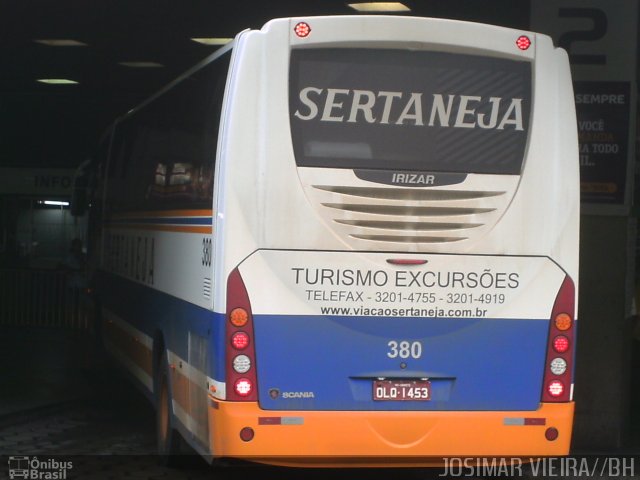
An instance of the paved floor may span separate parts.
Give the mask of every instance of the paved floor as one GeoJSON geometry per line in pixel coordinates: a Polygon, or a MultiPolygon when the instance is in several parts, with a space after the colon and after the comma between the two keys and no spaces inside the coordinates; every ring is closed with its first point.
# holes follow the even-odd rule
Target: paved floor
{"type": "Polygon", "coordinates": [[[0,419],[45,406],[59,404],[91,395],[90,385],[84,377],[88,364],[88,358],[78,346],[84,344],[82,333],[56,329],[34,328],[0,327],[0,419]]]}

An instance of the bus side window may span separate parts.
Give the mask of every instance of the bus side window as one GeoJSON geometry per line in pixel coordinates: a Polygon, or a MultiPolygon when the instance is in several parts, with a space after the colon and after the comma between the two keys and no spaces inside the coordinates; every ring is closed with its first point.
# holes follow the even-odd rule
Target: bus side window
{"type": "Polygon", "coordinates": [[[213,192],[213,176],[219,125],[230,55],[229,53],[178,82],[152,102],[141,107],[118,123],[109,166],[109,187],[114,210],[135,211],[194,208],[211,208],[213,192]]]}

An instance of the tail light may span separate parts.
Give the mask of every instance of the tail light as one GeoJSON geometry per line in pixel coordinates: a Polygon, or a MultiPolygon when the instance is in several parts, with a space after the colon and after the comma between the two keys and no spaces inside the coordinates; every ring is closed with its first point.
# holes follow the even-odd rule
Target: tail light
{"type": "Polygon", "coordinates": [[[257,401],[257,381],[255,355],[253,322],[249,298],[243,281],[239,272],[236,268],[229,276],[227,287],[226,352],[226,399],[232,401],[257,401]]]}
{"type": "Polygon", "coordinates": [[[550,323],[543,384],[542,402],[567,402],[572,400],[573,364],[575,353],[575,288],[572,280],[567,276],[563,282],[555,300],[550,323]]]}

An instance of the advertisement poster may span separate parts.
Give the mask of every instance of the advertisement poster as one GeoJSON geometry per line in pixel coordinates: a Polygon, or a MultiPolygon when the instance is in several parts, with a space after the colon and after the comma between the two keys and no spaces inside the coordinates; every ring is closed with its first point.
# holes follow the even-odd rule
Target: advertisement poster
{"type": "Polygon", "coordinates": [[[580,147],[581,201],[584,213],[612,215],[624,215],[629,213],[631,206],[634,164],[635,159],[633,150],[636,115],[636,98],[637,32],[638,2],[624,0],[537,0],[531,3],[531,29],[551,36],[555,44],[567,51],[571,66],[575,95],[580,147]]]}
{"type": "Polygon", "coordinates": [[[581,203],[617,204],[624,204],[628,156],[629,132],[628,122],[631,104],[629,82],[598,82],[576,81],[574,87],[579,138],[581,191],[581,203]]]}

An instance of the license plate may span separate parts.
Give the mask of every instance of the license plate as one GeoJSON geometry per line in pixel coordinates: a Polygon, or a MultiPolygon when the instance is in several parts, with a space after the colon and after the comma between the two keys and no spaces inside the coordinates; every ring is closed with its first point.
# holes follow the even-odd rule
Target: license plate
{"type": "Polygon", "coordinates": [[[426,380],[374,380],[373,385],[373,401],[427,401],[431,399],[431,383],[426,380]]]}

